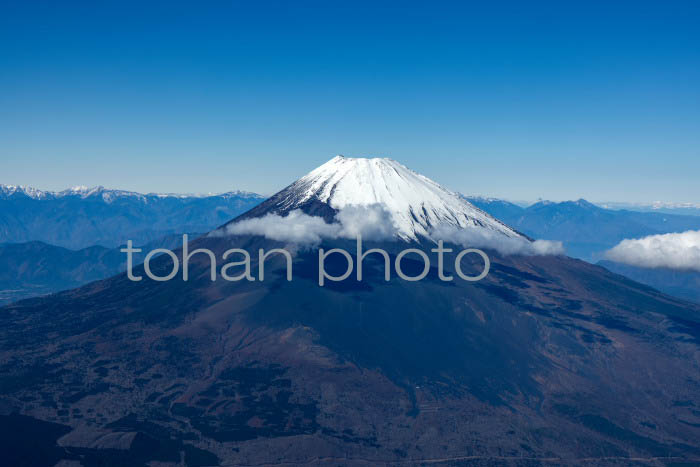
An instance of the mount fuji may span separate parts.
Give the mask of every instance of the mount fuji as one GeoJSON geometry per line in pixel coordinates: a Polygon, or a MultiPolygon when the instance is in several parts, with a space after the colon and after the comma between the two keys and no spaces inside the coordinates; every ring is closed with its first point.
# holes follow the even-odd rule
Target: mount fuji
{"type": "MultiPolygon", "coordinates": [[[[7,465],[108,464],[116,459],[123,465],[491,465],[655,465],[700,463],[700,307],[671,297],[591,264],[559,255],[505,255],[488,249],[492,270],[481,282],[442,282],[433,267],[423,281],[383,280],[382,261],[367,257],[364,282],[352,278],[320,287],[317,283],[318,248],[355,248],[351,240],[325,238],[319,246],[296,250],[293,260],[294,280],[286,281],[286,261],[278,254],[265,263],[266,281],[211,281],[207,254],[191,258],[189,280],[130,282],[125,273],[69,291],[19,302],[0,309],[0,447],[7,465]]],[[[520,235],[433,182],[389,160],[336,158],[230,222],[300,211],[329,221],[347,205],[383,205],[399,229],[401,238],[374,242],[394,257],[408,245],[428,251],[433,245],[420,239],[436,225],[488,231],[508,240],[520,235]]],[[[188,249],[208,248],[219,258],[232,247],[253,251],[283,247],[286,243],[255,235],[208,235],[191,242],[188,249]]],[[[151,270],[161,277],[171,271],[172,259],[164,254],[151,261],[151,270]]],[[[445,274],[454,274],[454,254],[445,254],[445,274]]],[[[405,258],[405,269],[423,269],[405,258]]],[[[133,274],[145,276],[142,265],[133,274]]]]}
{"type": "Polygon", "coordinates": [[[443,225],[459,228],[482,228],[511,238],[524,238],[523,236],[470,203],[458,194],[446,189],[430,179],[411,170],[396,161],[386,158],[352,158],[337,156],[301,178],[248,213],[247,217],[258,217],[267,213],[286,213],[295,209],[332,216],[334,212],[349,206],[365,206],[380,205],[389,213],[399,237],[405,240],[416,240],[429,236],[432,228],[443,225]]]}

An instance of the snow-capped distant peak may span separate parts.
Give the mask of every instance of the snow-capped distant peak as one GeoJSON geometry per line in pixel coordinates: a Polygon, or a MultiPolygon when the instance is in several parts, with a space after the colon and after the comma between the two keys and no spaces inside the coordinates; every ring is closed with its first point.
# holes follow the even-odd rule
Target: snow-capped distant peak
{"type": "Polygon", "coordinates": [[[81,198],[85,198],[91,196],[102,193],[106,191],[113,191],[111,190],[105,190],[103,186],[90,187],[82,185],[78,185],[80,186],[75,186],[57,193],[55,194],[59,197],[68,196],[80,196],[81,198]]]}
{"type": "Polygon", "coordinates": [[[281,208],[288,210],[300,206],[313,199],[326,203],[336,210],[349,206],[365,206],[380,204],[389,212],[401,238],[412,240],[420,236],[429,237],[430,230],[439,225],[448,225],[460,228],[485,228],[510,237],[522,237],[519,233],[472,205],[458,194],[447,189],[426,177],[411,170],[394,160],[386,158],[353,158],[337,156],[304,176],[285,190],[281,208]]]}
{"type": "Polygon", "coordinates": [[[265,198],[262,196],[251,192],[241,191],[232,191],[216,194],[211,193],[205,194],[150,193],[144,194],[136,192],[116,189],[107,189],[102,186],[90,187],[82,185],[76,186],[60,191],[45,191],[22,185],[8,185],[0,184],[0,198],[6,198],[19,193],[31,198],[38,200],[58,199],[72,197],[78,197],[82,199],[97,197],[99,196],[105,203],[110,203],[117,199],[124,198],[128,198],[137,199],[147,203],[149,199],[162,198],[176,198],[180,199],[195,198],[217,197],[225,199],[235,198],[258,199],[265,198]]]}
{"type": "Polygon", "coordinates": [[[651,204],[651,209],[657,210],[666,208],[673,209],[700,209],[700,203],[684,202],[680,203],[668,202],[656,201],[651,204]]]}
{"type": "Polygon", "coordinates": [[[52,195],[52,193],[40,190],[30,187],[22,185],[6,185],[0,184],[0,195],[7,197],[19,193],[34,199],[44,199],[52,195]]]}

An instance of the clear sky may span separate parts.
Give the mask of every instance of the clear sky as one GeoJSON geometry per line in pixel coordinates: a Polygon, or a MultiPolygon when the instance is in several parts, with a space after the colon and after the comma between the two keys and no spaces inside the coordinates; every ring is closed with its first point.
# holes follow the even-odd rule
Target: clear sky
{"type": "Polygon", "coordinates": [[[242,189],[271,194],[335,155],[391,157],[457,191],[521,200],[586,198],[595,201],[700,201],[700,1],[617,2],[360,2],[356,1],[282,2],[66,2],[4,1],[0,3],[0,183],[59,189],[74,185],[101,185],[138,191],[215,192],[242,189]]]}

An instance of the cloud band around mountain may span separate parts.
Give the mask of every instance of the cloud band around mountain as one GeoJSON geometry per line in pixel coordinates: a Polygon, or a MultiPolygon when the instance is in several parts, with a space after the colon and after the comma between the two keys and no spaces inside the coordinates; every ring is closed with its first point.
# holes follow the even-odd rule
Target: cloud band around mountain
{"type": "Polygon", "coordinates": [[[336,222],[328,223],[321,217],[308,215],[300,210],[292,210],[288,215],[268,214],[262,217],[243,220],[226,227],[225,234],[232,235],[260,235],[273,240],[289,242],[302,245],[312,245],[319,244],[322,239],[336,239],[340,238],[353,239],[360,235],[367,240],[383,240],[391,238],[397,231],[389,212],[380,205],[376,204],[361,207],[357,206],[344,207],[336,214],[336,222]]]}
{"type": "Polygon", "coordinates": [[[562,242],[556,241],[540,240],[530,241],[522,237],[507,237],[496,232],[481,228],[460,229],[452,226],[442,225],[432,230],[431,237],[435,240],[441,240],[467,247],[474,247],[495,250],[504,255],[521,255],[532,256],[561,255],[565,253],[562,242]]]}
{"type": "MultiPolygon", "coordinates": [[[[225,232],[217,231],[211,235],[260,235],[273,240],[288,242],[299,245],[317,245],[324,239],[354,239],[361,235],[364,240],[376,241],[392,239],[398,235],[398,229],[394,223],[391,214],[380,203],[366,206],[348,206],[339,210],[335,218],[335,222],[328,223],[321,217],[308,215],[300,210],[293,210],[288,215],[268,214],[262,217],[243,220],[226,227],[225,232]]],[[[466,247],[493,249],[504,255],[558,255],[564,253],[563,243],[543,240],[530,241],[521,237],[508,237],[499,232],[492,231],[485,228],[461,228],[443,225],[430,230],[430,235],[433,240],[456,244],[466,247]]]]}

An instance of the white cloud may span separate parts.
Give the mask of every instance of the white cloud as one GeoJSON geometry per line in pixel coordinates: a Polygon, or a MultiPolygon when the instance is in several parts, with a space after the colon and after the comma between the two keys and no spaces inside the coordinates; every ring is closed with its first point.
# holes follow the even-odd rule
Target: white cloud
{"type": "Polygon", "coordinates": [[[270,239],[303,245],[320,243],[323,238],[335,239],[339,238],[354,239],[360,234],[364,240],[383,240],[393,237],[398,231],[392,220],[391,214],[379,204],[364,206],[350,206],[340,209],[336,216],[336,222],[328,223],[321,217],[311,216],[299,210],[293,210],[286,217],[275,214],[268,214],[262,217],[243,220],[227,227],[225,233],[231,235],[261,235],[270,239]]]}
{"type": "Polygon", "coordinates": [[[336,218],[342,226],[339,236],[345,238],[349,238],[353,239],[360,235],[365,239],[370,240],[382,240],[391,238],[398,233],[398,228],[394,223],[391,213],[378,203],[366,206],[348,206],[340,209],[336,216],[336,218]]]}
{"type": "Polygon", "coordinates": [[[606,252],[606,258],[618,262],[646,268],[664,268],[700,271],[700,231],[688,231],[681,233],[674,233],[648,236],[640,239],[626,239],[606,252]]]}
{"type": "Polygon", "coordinates": [[[340,231],[340,224],[327,224],[323,218],[308,215],[299,210],[293,210],[286,217],[275,214],[268,214],[262,217],[243,220],[226,227],[226,233],[233,235],[262,235],[270,239],[301,244],[319,244],[322,238],[337,238],[340,231]]]}
{"type": "Polygon", "coordinates": [[[431,237],[436,240],[441,240],[461,245],[467,247],[493,249],[504,255],[512,255],[516,254],[532,256],[541,255],[559,255],[564,254],[564,248],[562,242],[556,241],[538,240],[532,241],[519,237],[507,237],[497,232],[480,228],[459,229],[451,226],[439,226],[431,231],[431,237]]]}

